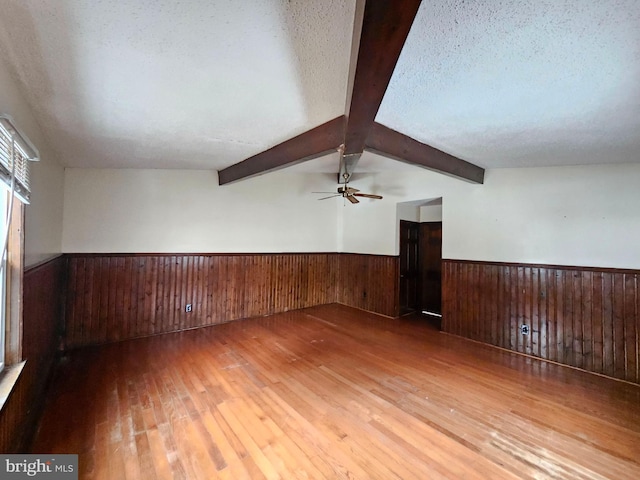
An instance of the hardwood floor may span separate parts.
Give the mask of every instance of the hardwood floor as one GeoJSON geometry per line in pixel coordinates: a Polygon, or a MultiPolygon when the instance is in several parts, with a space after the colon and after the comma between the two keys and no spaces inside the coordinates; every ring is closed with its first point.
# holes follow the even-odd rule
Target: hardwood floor
{"type": "Polygon", "coordinates": [[[79,453],[81,478],[106,479],[201,478],[378,478],[383,479],[512,478],[640,479],[640,387],[510,353],[438,332],[418,317],[392,320],[339,305],[328,305],[184,332],[77,350],[58,370],[55,386],[31,451],[39,453],[79,453]]]}

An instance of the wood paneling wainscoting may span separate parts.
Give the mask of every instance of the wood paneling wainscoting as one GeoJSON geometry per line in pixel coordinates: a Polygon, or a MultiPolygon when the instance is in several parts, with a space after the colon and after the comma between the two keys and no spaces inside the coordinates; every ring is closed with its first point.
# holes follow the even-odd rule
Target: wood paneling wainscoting
{"type": "Polygon", "coordinates": [[[222,323],[233,320],[272,314],[317,305],[337,302],[389,316],[397,316],[397,278],[398,258],[391,256],[327,253],[295,253],[291,254],[174,254],[68,254],[66,321],[66,347],[72,348],[164,333],[222,323]],[[184,312],[187,304],[194,306],[191,313],[184,312]]]}
{"type": "Polygon", "coordinates": [[[444,260],[443,265],[443,331],[508,349],[640,384],[640,271],[625,270],[444,260]],[[520,325],[530,326],[530,335],[520,334],[520,325]]]}
{"type": "Polygon", "coordinates": [[[26,363],[13,389],[0,413],[0,452],[6,453],[26,451],[32,433],[43,405],[45,392],[56,353],[60,333],[65,265],[65,258],[60,256],[40,265],[25,270],[23,281],[23,311],[22,356],[26,363]]]}
{"type": "Polygon", "coordinates": [[[244,255],[190,254],[75,255],[69,255],[66,318],[66,340],[68,348],[128,339],[222,323],[232,320],[271,314],[335,301],[339,264],[336,254],[248,254],[244,255]],[[185,309],[187,304],[192,304],[192,311],[187,313],[185,309]]]}
{"type": "Polygon", "coordinates": [[[338,293],[336,301],[339,303],[391,317],[397,317],[399,313],[399,258],[395,256],[352,254],[340,254],[340,277],[338,283],[338,293]]]}

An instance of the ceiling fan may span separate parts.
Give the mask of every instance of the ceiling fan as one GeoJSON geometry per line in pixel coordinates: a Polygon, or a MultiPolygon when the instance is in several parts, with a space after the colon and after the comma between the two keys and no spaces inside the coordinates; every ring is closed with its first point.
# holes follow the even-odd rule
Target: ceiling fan
{"type": "Polygon", "coordinates": [[[360,203],[357,197],[360,197],[374,199],[382,199],[383,197],[379,195],[370,194],[364,193],[360,193],[360,190],[353,188],[348,186],[348,182],[350,175],[348,172],[343,173],[344,184],[337,188],[337,193],[331,192],[312,192],[315,193],[331,193],[332,195],[318,199],[319,200],[323,200],[331,198],[340,197],[340,196],[346,199],[353,204],[360,203]]]}

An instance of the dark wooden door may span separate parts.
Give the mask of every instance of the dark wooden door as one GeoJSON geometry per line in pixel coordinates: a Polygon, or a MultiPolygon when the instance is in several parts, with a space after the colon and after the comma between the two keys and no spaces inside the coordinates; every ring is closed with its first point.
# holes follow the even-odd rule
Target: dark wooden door
{"type": "Polygon", "coordinates": [[[419,250],[418,254],[419,258],[420,283],[419,294],[419,307],[421,311],[425,311],[433,313],[441,314],[441,274],[442,252],[442,222],[426,222],[420,224],[419,239],[419,250]]]}
{"type": "Polygon", "coordinates": [[[419,242],[419,223],[401,220],[400,223],[400,280],[399,284],[400,306],[400,315],[415,311],[419,308],[418,296],[419,272],[418,254],[419,242]]]}

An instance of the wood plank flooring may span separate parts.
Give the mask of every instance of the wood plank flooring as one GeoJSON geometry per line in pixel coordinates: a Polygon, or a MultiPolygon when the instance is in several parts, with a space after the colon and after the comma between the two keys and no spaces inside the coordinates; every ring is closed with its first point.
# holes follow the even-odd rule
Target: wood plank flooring
{"type": "Polygon", "coordinates": [[[190,331],[77,350],[60,367],[32,452],[42,453],[79,453],[81,479],[339,478],[422,479],[454,478],[503,479],[517,478],[640,479],[640,387],[507,352],[438,332],[420,318],[392,320],[339,305],[329,305],[190,331]]]}

